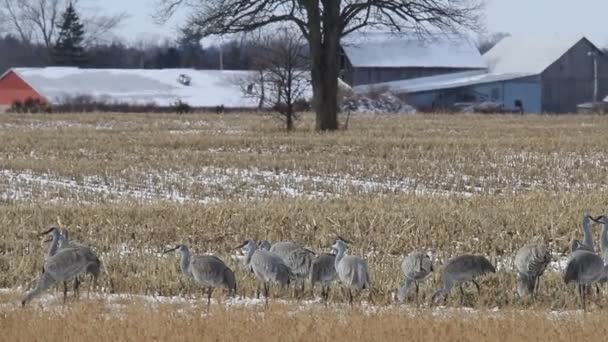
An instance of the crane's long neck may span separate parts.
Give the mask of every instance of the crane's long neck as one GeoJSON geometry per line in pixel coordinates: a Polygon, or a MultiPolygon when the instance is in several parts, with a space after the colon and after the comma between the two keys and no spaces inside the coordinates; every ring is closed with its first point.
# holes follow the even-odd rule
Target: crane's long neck
{"type": "Polygon", "coordinates": [[[604,223],[603,222],[603,227],[601,235],[601,249],[602,253],[604,256],[604,260],[606,263],[608,256],[608,222],[604,223]]]}
{"type": "Polygon", "coordinates": [[[22,305],[24,305],[36,297],[49,288],[56,282],[48,272],[46,272],[41,274],[39,279],[35,288],[28,292],[22,300],[22,305]]]}
{"type": "Polygon", "coordinates": [[[251,259],[253,255],[257,249],[257,247],[255,243],[253,243],[248,245],[247,253],[244,260],[245,264],[245,265],[249,265],[251,261],[251,259]]]}
{"type": "Polygon", "coordinates": [[[191,275],[190,270],[190,257],[191,259],[190,253],[188,249],[184,248],[185,249],[180,250],[181,257],[180,262],[180,266],[182,273],[188,277],[192,276],[191,275]]]}
{"type": "Polygon", "coordinates": [[[585,218],[583,222],[583,227],[582,225],[583,230],[583,234],[584,238],[583,243],[584,244],[589,247],[593,251],[595,251],[593,243],[593,238],[591,230],[591,224],[589,219],[585,218]]]}
{"type": "Polygon", "coordinates": [[[337,249],[337,253],[335,259],[335,266],[337,269],[337,267],[343,258],[345,254],[345,250],[344,246],[339,246],[335,249],[337,249]]]}
{"type": "Polygon", "coordinates": [[[53,237],[47,252],[47,257],[51,257],[51,256],[55,255],[58,249],[59,241],[60,239],[58,234],[53,234],[53,237]]]}

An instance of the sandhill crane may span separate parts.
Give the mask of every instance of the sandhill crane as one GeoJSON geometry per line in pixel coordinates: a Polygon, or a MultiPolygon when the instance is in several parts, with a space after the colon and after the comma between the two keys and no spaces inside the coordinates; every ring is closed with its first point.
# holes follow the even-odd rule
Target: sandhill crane
{"type": "Polygon", "coordinates": [[[207,302],[207,309],[209,308],[211,296],[216,287],[222,287],[227,288],[230,294],[235,294],[237,285],[234,273],[221,259],[213,255],[191,255],[189,249],[184,245],[177,245],[176,247],[163,251],[164,254],[176,251],[180,253],[180,267],[183,275],[194,280],[198,284],[206,288],[207,302]]]}
{"type": "MultiPolygon", "coordinates": [[[[243,260],[245,264],[255,275],[259,282],[263,283],[265,300],[265,304],[268,305],[269,291],[269,283],[273,282],[279,284],[284,287],[289,285],[291,276],[293,276],[289,267],[284,262],[282,258],[271,252],[257,248],[257,243],[252,240],[248,240],[234,249],[246,248],[246,255],[243,260]]],[[[259,293],[259,285],[258,287],[258,295],[259,293]]]]}
{"type": "MultiPolygon", "coordinates": [[[[305,281],[309,276],[312,263],[315,257],[315,253],[291,241],[284,241],[275,243],[271,247],[269,251],[281,257],[286,265],[289,267],[297,282],[301,282],[301,292],[304,293],[305,287],[305,281]]],[[[294,286],[294,295],[296,286],[297,288],[297,283],[294,286]]]]}
{"type": "Polygon", "coordinates": [[[576,282],[578,285],[578,291],[582,301],[583,310],[586,308],[586,297],[587,293],[586,288],[591,285],[599,281],[606,276],[607,271],[602,258],[594,253],[584,250],[576,250],[572,254],[565,271],[564,278],[564,283],[576,282]]]}
{"type": "Polygon", "coordinates": [[[338,237],[332,247],[336,252],[335,263],[335,267],[338,277],[342,283],[347,289],[350,304],[352,305],[353,300],[352,289],[358,290],[369,289],[370,284],[368,268],[367,262],[360,257],[345,255],[346,247],[346,240],[338,237]]]}
{"type": "Polygon", "coordinates": [[[427,253],[419,251],[420,252],[414,252],[405,257],[401,264],[401,268],[405,277],[404,284],[399,288],[398,297],[399,301],[404,301],[408,288],[413,284],[415,285],[416,293],[416,300],[418,303],[419,282],[424,280],[433,270],[433,265],[431,259],[427,253]]]}
{"type": "Polygon", "coordinates": [[[515,258],[515,265],[518,276],[518,293],[521,297],[534,296],[535,293],[538,293],[540,278],[542,276],[551,260],[551,256],[549,250],[543,245],[533,244],[529,244],[520,248],[515,258]]]}
{"type": "Polygon", "coordinates": [[[309,277],[311,285],[311,292],[314,297],[314,287],[316,283],[321,283],[321,295],[324,302],[326,305],[329,295],[330,284],[337,278],[335,266],[335,254],[324,253],[316,256],[312,263],[309,277]]]}
{"type": "MultiPolygon", "coordinates": [[[[88,253],[91,259],[95,259],[99,261],[89,265],[86,271],[86,274],[90,274],[92,278],[92,284],[93,288],[96,288],[98,279],[100,275],[103,266],[101,262],[97,257],[96,253],[90,246],[70,240],[69,233],[66,229],[61,229],[60,233],[61,235],[59,242],[59,249],[70,248],[77,248],[82,249],[84,253],[88,253]]],[[[75,292],[78,290],[81,280],[76,276],[74,286],[75,292]]],[[[89,291],[90,293],[90,286],[89,291]]]]}
{"type": "MultiPolygon", "coordinates": [[[[56,283],[63,281],[67,281],[85,272],[90,265],[99,261],[98,259],[82,249],[76,248],[67,248],[58,251],[56,254],[48,258],[44,263],[43,270],[38,280],[36,287],[25,295],[22,301],[22,305],[24,305],[56,283]]],[[[67,296],[67,288],[64,288],[64,303],[67,296]]]]}
{"type": "MultiPolygon", "coordinates": [[[[474,283],[479,294],[480,290],[480,286],[475,280],[477,277],[482,276],[488,273],[495,273],[495,267],[491,264],[489,260],[482,256],[468,254],[455,257],[448,261],[441,270],[443,287],[436,290],[431,299],[434,302],[438,296],[442,296],[444,301],[447,300],[447,295],[453,286],[462,284],[469,281],[474,283]]],[[[460,286],[461,293],[464,297],[462,286],[460,286]]]]}

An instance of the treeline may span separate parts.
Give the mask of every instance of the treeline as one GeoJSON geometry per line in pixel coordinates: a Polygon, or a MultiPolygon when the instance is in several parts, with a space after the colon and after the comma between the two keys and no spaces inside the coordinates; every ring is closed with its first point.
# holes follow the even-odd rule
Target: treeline
{"type": "MultiPolygon", "coordinates": [[[[225,70],[248,69],[252,67],[253,52],[248,43],[236,41],[227,42],[220,47],[214,46],[204,47],[198,42],[180,40],[178,41],[166,41],[158,43],[140,42],[129,44],[119,41],[103,44],[97,44],[84,48],[84,61],[80,66],[91,68],[144,68],[149,69],[166,68],[220,69],[220,62],[225,70]],[[222,58],[220,58],[220,48],[222,52],[222,58]]],[[[0,36],[0,74],[12,67],[40,67],[56,65],[47,48],[42,44],[24,42],[12,35],[0,36]]]]}

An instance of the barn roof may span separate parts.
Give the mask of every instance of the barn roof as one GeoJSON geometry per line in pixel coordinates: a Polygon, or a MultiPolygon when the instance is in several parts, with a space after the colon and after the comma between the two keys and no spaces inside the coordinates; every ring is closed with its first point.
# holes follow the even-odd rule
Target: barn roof
{"type": "Polygon", "coordinates": [[[353,33],[342,39],[342,47],[351,64],[355,67],[438,67],[461,68],[487,68],[479,52],[473,43],[462,38],[449,38],[445,36],[438,36],[430,41],[424,41],[419,38],[402,34],[381,32],[369,32],[365,33],[353,33]]]}
{"type": "Polygon", "coordinates": [[[488,73],[483,70],[470,71],[446,74],[405,80],[388,82],[369,85],[363,85],[355,87],[354,90],[357,93],[366,93],[373,89],[384,88],[393,93],[413,93],[445,89],[458,88],[480,84],[489,83],[512,80],[530,76],[534,76],[532,74],[522,73],[508,73],[502,74],[488,73]]]}
{"type": "Polygon", "coordinates": [[[255,98],[244,96],[242,88],[243,80],[252,75],[252,71],[231,71],[180,69],[83,69],[72,67],[48,67],[46,68],[15,68],[11,69],[37,92],[54,104],[59,104],[76,96],[88,96],[95,100],[111,103],[146,104],[154,103],[159,106],[169,106],[180,100],[194,107],[212,107],[221,106],[237,108],[256,108],[259,102],[255,98]],[[191,77],[191,84],[187,86],[177,81],[181,74],[191,77]]]}
{"type": "Polygon", "coordinates": [[[487,64],[490,72],[499,73],[521,73],[540,74],[553,63],[557,60],[584,37],[580,36],[576,37],[548,36],[515,35],[504,38],[490,50],[483,55],[483,59],[487,64]]]}

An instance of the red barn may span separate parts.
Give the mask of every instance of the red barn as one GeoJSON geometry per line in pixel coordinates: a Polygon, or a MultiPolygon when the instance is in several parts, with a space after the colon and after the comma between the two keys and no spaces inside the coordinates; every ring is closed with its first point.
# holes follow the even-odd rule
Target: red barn
{"type": "Polygon", "coordinates": [[[45,103],[49,102],[16,73],[11,68],[0,77],[0,106],[9,106],[18,101],[22,102],[28,99],[36,99],[45,103]]]}

